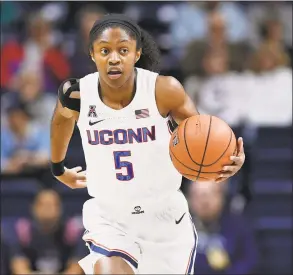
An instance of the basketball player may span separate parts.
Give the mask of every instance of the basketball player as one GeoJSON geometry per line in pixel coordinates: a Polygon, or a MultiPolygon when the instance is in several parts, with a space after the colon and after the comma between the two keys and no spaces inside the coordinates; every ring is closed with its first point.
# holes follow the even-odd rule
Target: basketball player
{"type": "MultiPolygon", "coordinates": [[[[65,81],[59,89],[59,99],[53,116],[51,128],[51,144],[52,172],[57,179],[73,189],[87,187],[89,194],[93,198],[85,202],[83,209],[83,220],[86,231],[83,237],[91,253],[79,262],[86,274],[149,274],[153,273],[178,274],[192,274],[196,251],[197,237],[190,219],[187,202],[184,196],[179,190],[182,178],[172,165],[168,152],[170,135],[168,124],[168,117],[172,117],[178,124],[183,120],[199,113],[179,82],[172,77],[158,75],[159,52],[153,39],[135,23],[123,15],[108,15],[95,23],[90,32],[90,55],[97,68],[97,72],[86,76],[80,80],[72,79],[65,81]],[[79,127],[87,166],[86,173],[78,167],[70,169],[63,166],[68,145],[76,122],[79,127]]],[[[234,165],[224,167],[217,181],[221,181],[235,174],[241,167],[244,161],[243,143],[241,138],[238,142],[238,156],[233,157],[234,165]]]]}

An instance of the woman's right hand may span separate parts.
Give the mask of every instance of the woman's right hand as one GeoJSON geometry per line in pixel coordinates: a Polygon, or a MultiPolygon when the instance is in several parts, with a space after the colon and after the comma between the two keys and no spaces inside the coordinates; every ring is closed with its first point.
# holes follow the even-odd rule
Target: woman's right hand
{"type": "Polygon", "coordinates": [[[72,189],[83,188],[87,187],[86,176],[86,171],[82,171],[82,167],[78,166],[79,167],[70,168],[72,169],[65,168],[65,172],[60,176],[56,176],[57,179],[72,189]]]}

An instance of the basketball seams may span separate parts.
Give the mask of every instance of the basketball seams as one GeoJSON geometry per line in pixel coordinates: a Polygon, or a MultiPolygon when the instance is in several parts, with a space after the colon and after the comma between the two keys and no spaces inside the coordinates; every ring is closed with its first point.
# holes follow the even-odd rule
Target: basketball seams
{"type": "Polygon", "coordinates": [[[230,139],[228,140],[229,131],[219,132],[220,136],[220,141],[218,141],[217,134],[217,128],[212,128],[212,123],[216,127],[222,120],[218,121],[217,118],[210,115],[208,115],[204,118],[200,118],[204,121],[204,128],[198,128],[198,123],[196,117],[193,121],[193,117],[188,118],[176,129],[179,140],[181,136],[181,144],[177,150],[173,150],[170,142],[170,153],[171,161],[173,158],[173,164],[178,171],[184,176],[194,181],[205,180],[211,180],[215,177],[222,171],[220,166],[217,164],[224,157],[228,157],[227,152],[230,152],[235,142],[235,137],[232,129],[230,127],[230,139]],[[208,149],[217,142],[220,142],[219,146],[221,150],[215,149],[218,154],[208,149]],[[214,162],[208,164],[204,164],[206,159],[214,162]],[[222,139],[224,134],[226,137],[226,142],[222,139]],[[200,152],[202,152],[202,160],[200,161],[200,152]],[[199,144],[194,144],[195,140],[198,140],[199,144]],[[202,134],[198,138],[197,136],[198,132],[202,134]],[[204,171],[206,170],[221,170],[219,171],[204,171]],[[193,157],[195,157],[199,162],[194,161],[193,157]],[[196,136],[193,140],[194,132],[196,136]],[[225,149],[223,144],[227,144],[225,149]],[[211,169],[214,165],[216,169],[211,169]],[[200,148],[195,147],[200,145],[200,148]],[[217,159],[214,161],[214,157],[217,159]],[[184,158],[181,161],[180,158],[184,158]],[[216,157],[216,155],[220,156],[216,157]],[[197,165],[197,167],[193,166],[197,165]]]}
{"type": "MultiPolygon", "coordinates": [[[[195,172],[199,173],[200,171],[193,169],[187,166],[179,160],[176,156],[172,151],[171,149],[170,151],[171,155],[177,160],[175,161],[178,161],[181,165],[190,170],[195,172]]],[[[209,172],[211,171],[207,172],[203,171],[200,173],[207,174],[214,173],[218,173],[222,171],[215,171],[209,172]]]]}
{"type": "Polygon", "coordinates": [[[184,141],[185,147],[191,161],[197,165],[199,166],[202,165],[193,160],[189,151],[188,146],[186,140],[186,127],[189,119],[190,119],[189,117],[186,121],[186,122],[183,127],[185,128],[183,129],[184,135],[184,141]]]}
{"type": "Polygon", "coordinates": [[[212,116],[210,116],[210,120],[209,127],[207,135],[206,142],[203,154],[202,160],[200,166],[199,172],[197,176],[195,181],[197,181],[201,172],[203,166],[202,165],[202,164],[204,160],[207,149],[208,142],[210,134],[211,127],[212,123],[212,116]]]}
{"type": "MultiPolygon", "coordinates": [[[[213,162],[209,164],[204,164],[202,163],[200,164],[192,159],[191,155],[188,148],[186,136],[185,131],[189,117],[186,122],[183,127],[184,127],[184,141],[185,147],[191,161],[197,165],[200,166],[204,167],[208,167],[213,165],[219,161],[224,155],[230,146],[232,140],[233,132],[231,129],[230,139],[228,144],[226,148],[220,156],[213,162]]],[[[211,124],[212,122],[212,116],[210,116],[210,123],[208,132],[208,136],[209,138],[211,124]]],[[[204,153],[205,155],[205,150],[204,153]]]]}
{"type": "Polygon", "coordinates": [[[224,155],[230,146],[232,139],[233,133],[231,129],[230,134],[230,139],[228,144],[226,148],[220,156],[220,157],[216,159],[213,163],[209,164],[202,164],[203,167],[206,167],[211,166],[218,162],[224,155]]]}

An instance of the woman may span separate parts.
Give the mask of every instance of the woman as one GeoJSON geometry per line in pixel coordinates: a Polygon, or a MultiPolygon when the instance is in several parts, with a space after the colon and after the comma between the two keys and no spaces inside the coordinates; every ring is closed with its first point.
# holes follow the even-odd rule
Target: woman
{"type": "MultiPolygon", "coordinates": [[[[86,232],[83,238],[90,249],[91,254],[79,262],[87,274],[114,274],[157,273],[174,274],[193,273],[193,268],[197,240],[193,225],[189,217],[186,199],[179,190],[182,177],[174,168],[169,156],[168,146],[170,135],[167,123],[170,115],[178,124],[183,120],[198,113],[193,103],[186,94],[180,83],[172,77],[158,75],[159,52],[153,39],[143,30],[124,15],[115,14],[106,16],[95,23],[90,33],[90,55],[97,68],[97,72],[86,76],[79,81],[73,80],[65,81],[59,90],[59,100],[52,121],[51,135],[52,159],[52,171],[56,178],[71,188],[87,187],[89,193],[93,198],[86,202],[83,209],[83,219],[86,232]],[[86,176],[80,167],[69,169],[64,167],[64,160],[75,122],[79,126],[87,167],[86,176]]],[[[244,162],[243,143],[241,138],[238,143],[240,154],[233,159],[235,164],[226,168],[217,181],[223,180],[237,172],[244,162]]]]}

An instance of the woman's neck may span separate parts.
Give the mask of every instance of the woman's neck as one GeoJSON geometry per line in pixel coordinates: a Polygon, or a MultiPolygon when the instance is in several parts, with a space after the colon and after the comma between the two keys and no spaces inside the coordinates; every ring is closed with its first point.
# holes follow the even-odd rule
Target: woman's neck
{"type": "Polygon", "coordinates": [[[135,90],[134,92],[135,82],[135,70],[133,73],[125,83],[121,87],[117,88],[110,87],[108,84],[101,79],[99,83],[100,83],[100,87],[99,93],[102,100],[106,103],[110,103],[116,105],[120,105],[124,106],[128,105],[131,101],[133,97],[135,90]]]}

